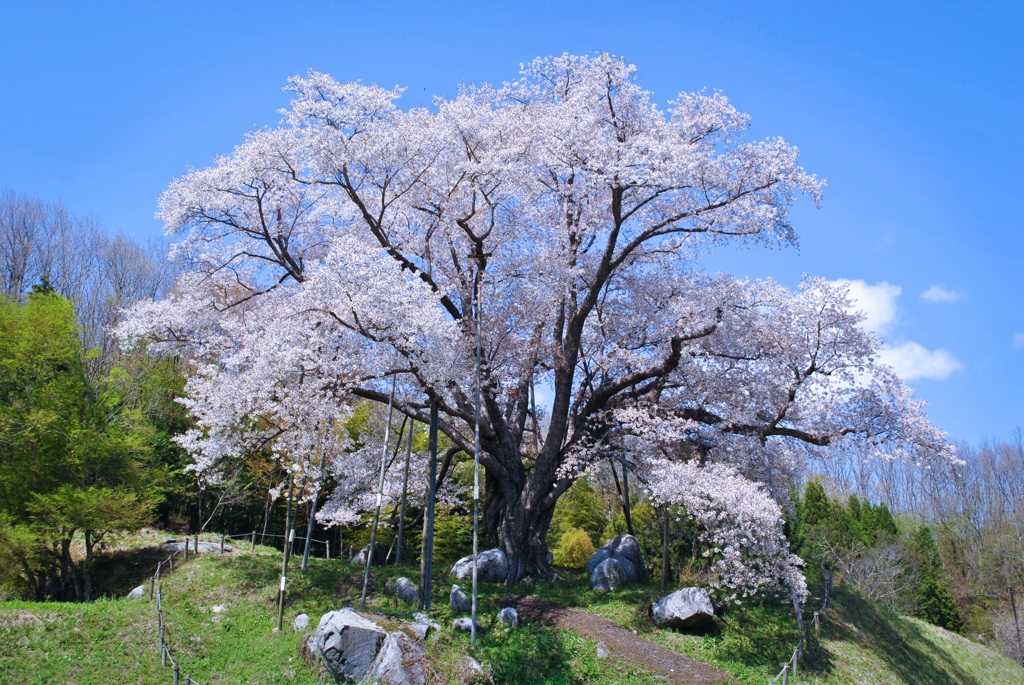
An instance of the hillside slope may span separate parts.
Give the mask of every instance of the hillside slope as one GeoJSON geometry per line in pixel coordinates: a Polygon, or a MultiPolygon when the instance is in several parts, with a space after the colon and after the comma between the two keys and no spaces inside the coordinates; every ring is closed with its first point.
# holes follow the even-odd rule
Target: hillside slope
{"type": "MultiPolygon", "coordinates": [[[[327,610],[358,603],[362,570],[344,561],[313,559],[305,573],[291,568],[284,631],[275,634],[276,614],[274,607],[281,557],[275,549],[257,547],[256,552],[241,551],[233,556],[204,556],[182,565],[162,582],[168,642],[185,675],[210,683],[325,683],[324,676],[304,662],[300,650],[301,634],[290,630],[291,619],[301,611],[310,614],[313,624],[327,610]]],[[[643,607],[659,594],[657,586],[635,587],[609,595],[590,592],[581,576],[567,570],[558,582],[507,587],[482,585],[481,616],[484,627],[476,656],[493,670],[497,683],[611,683],[647,685],[660,681],[633,666],[597,657],[597,644],[572,632],[528,624],[509,633],[497,626],[493,615],[504,597],[533,595],[589,610],[664,645],[733,673],[739,683],[763,684],[776,674],[791,651],[798,633],[786,607],[765,601],[731,608],[722,616],[719,629],[707,635],[688,635],[653,628],[643,607]]],[[[0,601],[0,683],[171,683],[171,669],[160,664],[154,603],[149,600],[107,599],[89,605],[0,601]]],[[[834,592],[820,645],[812,649],[796,681],[811,684],[837,683],[997,685],[1024,682],[1024,669],[991,650],[954,634],[879,607],[846,586],[834,592]]],[[[414,578],[417,570],[410,566],[375,570],[369,609],[397,617],[408,616],[414,607],[400,604],[384,589],[388,580],[404,574],[414,578]]],[[[446,682],[457,656],[468,651],[468,636],[445,631],[428,651],[439,682],[446,682]]],[[[434,618],[444,625],[452,618],[447,605],[448,578],[438,577],[434,595],[434,618]]]]}

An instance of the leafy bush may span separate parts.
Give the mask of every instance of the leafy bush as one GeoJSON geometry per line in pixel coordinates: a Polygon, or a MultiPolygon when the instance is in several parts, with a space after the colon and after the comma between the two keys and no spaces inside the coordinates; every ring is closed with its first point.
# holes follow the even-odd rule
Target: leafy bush
{"type": "Polygon", "coordinates": [[[590,537],[586,531],[579,528],[568,528],[563,534],[558,547],[554,554],[554,562],[562,567],[581,568],[585,566],[588,559],[593,554],[595,549],[590,537]]]}
{"type": "Polygon", "coordinates": [[[582,476],[557,501],[548,534],[548,540],[560,541],[569,529],[580,529],[586,532],[595,548],[603,542],[601,537],[607,523],[604,511],[604,502],[587,478],[582,476]]]}

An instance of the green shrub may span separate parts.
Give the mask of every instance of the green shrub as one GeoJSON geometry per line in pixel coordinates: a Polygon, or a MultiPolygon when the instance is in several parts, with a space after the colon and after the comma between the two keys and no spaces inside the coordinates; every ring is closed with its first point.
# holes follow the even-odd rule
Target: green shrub
{"type": "Polygon", "coordinates": [[[548,539],[553,542],[549,546],[553,548],[569,529],[582,529],[587,533],[595,547],[603,543],[601,537],[607,522],[604,512],[604,503],[600,496],[586,477],[581,477],[561,496],[556,504],[548,534],[548,539]]]}
{"type": "Polygon", "coordinates": [[[588,559],[594,552],[595,548],[588,533],[584,530],[579,528],[569,528],[563,533],[558,547],[554,553],[554,560],[557,565],[574,568],[581,568],[585,566],[588,559]]]}

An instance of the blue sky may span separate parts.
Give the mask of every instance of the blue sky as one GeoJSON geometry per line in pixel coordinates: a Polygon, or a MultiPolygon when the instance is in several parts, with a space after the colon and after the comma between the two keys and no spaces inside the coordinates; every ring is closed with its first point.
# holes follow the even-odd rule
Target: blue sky
{"type": "Polygon", "coordinates": [[[252,128],[276,124],[286,77],[314,67],[340,79],[406,86],[405,105],[429,104],[432,95],[452,95],[459,83],[515,79],[519,63],[540,55],[608,50],[638,64],[641,82],[662,102],[681,90],[720,89],[752,117],[751,137],[781,135],[801,148],[803,165],[829,182],[820,208],[802,201],[793,216],[802,240],[800,250],[725,249],[712,258],[711,267],[795,286],[803,273],[850,280],[901,371],[929,404],[928,415],[956,440],[1007,439],[1024,423],[1024,234],[1019,206],[1024,190],[1024,2],[864,2],[852,3],[712,2],[339,2],[0,2],[0,187],[67,205],[76,214],[96,216],[107,228],[144,239],[161,231],[154,215],[158,196],[172,178],[234,148],[252,128]]]}

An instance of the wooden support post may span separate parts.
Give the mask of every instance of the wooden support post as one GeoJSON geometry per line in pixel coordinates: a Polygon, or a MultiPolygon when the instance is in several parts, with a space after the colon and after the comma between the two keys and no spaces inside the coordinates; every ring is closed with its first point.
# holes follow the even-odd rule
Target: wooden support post
{"type": "Polygon", "coordinates": [[[221,534],[220,547],[220,553],[223,557],[225,550],[225,534],[223,533],[221,534]]]}
{"type": "Polygon", "coordinates": [[[816,637],[820,636],[819,612],[815,611],[813,615],[813,619],[815,635],[816,637]]]}
{"type": "Polygon", "coordinates": [[[180,679],[180,667],[175,661],[173,664],[173,685],[179,685],[180,679]]]}
{"type": "Polygon", "coordinates": [[[162,658],[162,666],[167,666],[167,650],[165,642],[165,629],[161,622],[161,624],[159,627],[159,632],[160,646],[162,658]]]}
{"type": "Polygon", "coordinates": [[[1018,642],[1018,650],[1024,650],[1024,643],[1021,638],[1021,632],[1017,607],[1015,599],[1015,591],[1013,586],[1009,586],[1008,590],[1011,601],[1012,610],[1013,612],[1018,642]]]}
{"type": "Polygon", "coordinates": [[[149,597],[151,600],[154,598],[154,594],[155,578],[151,576],[150,583],[150,588],[149,597]]]}
{"type": "Polygon", "coordinates": [[[783,671],[782,676],[783,680],[782,681],[783,685],[787,685],[788,683],[789,669],[789,665],[787,662],[786,666],[783,671]]]}
{"type": "Polygon", "coordinates": [[[255,547],[256,533],[255,529],[252,533],[251,542],[251,551],[254,551],[255,547]]]}
{"type": "Polygon", "coordinates": [[[197,557],[199,553],[198,543],[199,545],[199,535],[200,534],[196,533],[194,539],[194,550],[196,554],[197,557]]]}

